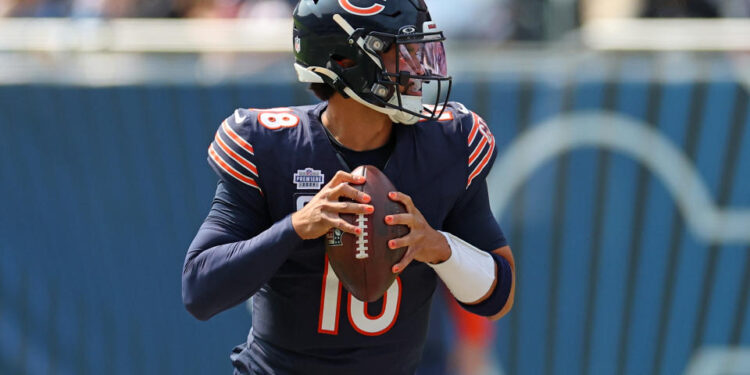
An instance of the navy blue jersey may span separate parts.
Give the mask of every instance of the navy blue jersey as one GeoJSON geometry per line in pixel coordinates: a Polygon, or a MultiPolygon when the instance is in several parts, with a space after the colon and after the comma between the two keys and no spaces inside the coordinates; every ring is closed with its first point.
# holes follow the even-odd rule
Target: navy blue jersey
{"type": "MultiPolygon", "coordinates": [[[[239,109],[222,123],[209,150],[209,162],[221,179],[212,210],[188,253],[185,269],[206,267],[205,277],[189,284],[207,297],[190,297],[197,312],[204,309],[206,318],[252,296],[252,328],[247,344],[237,348],[232,357],[237,373],[411,374],[417,366],[426,334],[430,303],[438,279],[433,269],[415,260],[404,270],[381,300],[367,304],[354,299],[341,286],[326,259],[323,239],[301,241],[291,226],[290,214],[302,207],[337,171],[349,169],[325,132],[319,116],[326,106],[326,102],[313,106],[252,110],[239,109]],[[243,255],[244,247],[265,246],[262,253],[243,255]],[[220,252],[210,254],[212,247],[229,242],[220,252]]],[[[506,245],[505,239],[489,208],[485,178],[497,153],[493,136],[482,119],[458,103],[450,103],[439,120],[421,122],[409,126],[394,124],[394,149],[382,170],[398,190],[412,197],[415,205],[434,229],[450,232],[483,250],[491,251],[506,245]]]]}

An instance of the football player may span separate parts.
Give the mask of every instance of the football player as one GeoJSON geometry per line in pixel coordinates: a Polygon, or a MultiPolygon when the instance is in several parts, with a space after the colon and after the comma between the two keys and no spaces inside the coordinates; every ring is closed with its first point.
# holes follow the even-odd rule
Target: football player
{"type": "Polygon", "coordinates": [[[203,321],[252,297],[252,326],[246,342],[235,348],[231,356],[236,374],[412,374],[418,364],[425,338],[431,299],[439,278],[465,310],[494,319],[504,316],[514,303],[514,261],[506,240],[490,210],[485,179],[497,153],[493,136],[481,118],[458,103],[447,101],[452,79],[447,75],[442,31],[433,23],[423,0],[302,0],[294,10],[293,44],[299,81],[307,82],[322,102],[312,106],[265,109],[238,109],[221,124],[208,150],[208,161],[220,178],[210,211],[187,252],[182,277],[182,299],[189,312],[203,321]],[[392,270],[398,277],[381,300],[367,304],[346,293],[325,257],[323,237],[334,228],[357,235],[359,229],[340,218],[340,213],[372,214],[371,198],[352,187],[365,181],[349,173],[356,165],[373,164],[383,171],[399,191],[389,193],[390,199],[404,203],[408,213],[386,216],[387,225],[408,225],[410,234],[389,242],[391,248],[409,248],[392,270]]]}

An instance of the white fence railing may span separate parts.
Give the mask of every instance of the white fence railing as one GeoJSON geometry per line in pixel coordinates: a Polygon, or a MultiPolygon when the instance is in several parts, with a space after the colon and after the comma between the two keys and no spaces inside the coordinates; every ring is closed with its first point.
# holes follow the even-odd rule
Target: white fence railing
{"type": "Polygon", "coordinates": [[[585,46],[598,50],[665,51],[750,51],[750,20],[746,19],[627,19],[603,19],[590,22],[581,28],[581,38],[585,46]]]}
{"type": "MultiPolygon", "coordinates": [[[[171,53],[220,52],[250,53],[273,52],[290,52],[292,43],[292,19],[105,19],[83,18],[78,19],[56,18],[0,18],[0,51],[30,52],[39,51],[108,52],[164,52],[171,53]]],[[[580,39],[584,47],[595,50],[694,51],[750,51],[750,19],[627,19],[601,19],[592,21],[580,27],[580,39]]]]}
{"type": "Polygon", "coordinates": [[[156,19],[51,19],[7,18],[0,20],[0,51],[30,52],[39,51],[106,52],[157,52],[180,53],[209,52],[287,52],[291,50],[292,42],[292,19],[233,19],[229,20],[209,19],[186,19],[178,20],[156,19]]]}

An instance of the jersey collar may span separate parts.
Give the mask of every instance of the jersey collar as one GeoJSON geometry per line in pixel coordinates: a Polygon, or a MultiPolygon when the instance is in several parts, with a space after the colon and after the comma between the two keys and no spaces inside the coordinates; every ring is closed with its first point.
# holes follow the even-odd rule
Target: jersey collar
{"type": "MultiPolygon", "coordinates": [[[[351,170],[337,151],[328,136],[325,127],[322,123],[321,117],[322,113],[327,107],[328,102],[324,101],[312,107],[310,117],[310,130],[312,133],[315,144],[327,145],[321,149],[329,157],[338,160],[341,169],[350,172],[351,170]]],[[[395,143],[393,150],[382,172],[397,186],[398,177],[400,174],[400,155],[405,155],[409,148],[412,138],[408,131],[408,126],[396,123],[394,123],[393,128],[395,143]]]]}

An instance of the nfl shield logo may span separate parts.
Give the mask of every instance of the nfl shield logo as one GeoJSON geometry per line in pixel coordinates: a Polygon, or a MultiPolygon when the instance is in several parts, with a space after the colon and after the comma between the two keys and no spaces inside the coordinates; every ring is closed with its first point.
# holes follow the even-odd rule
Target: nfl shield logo
{"type": "Polygon", "coordinates": [[[299,37],[300,36],[295,36],[294,39],[294,49],[296,53],[299,53],[301,50],[301,41],[299,37]]]}
{"type": "Polygon", "coordinates": [[[342,240],[342,236],[344,232],[337,228],[333,228],[326,234],[326,239],[328,246],[335,247],[341,246],[343,245],[342,240]]]}

